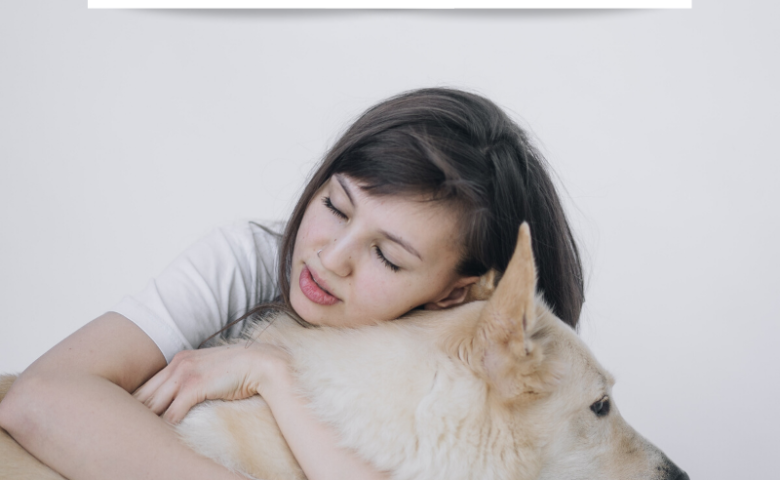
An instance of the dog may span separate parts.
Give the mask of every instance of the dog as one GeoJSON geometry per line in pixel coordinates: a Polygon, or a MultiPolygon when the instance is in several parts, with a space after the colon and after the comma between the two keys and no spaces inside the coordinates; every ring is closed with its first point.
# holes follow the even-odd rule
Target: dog
{"type": "MultiPolygon", "coordinates": [[[[303,328],[285,314],[257,325],[250,336],[286,349],[291,355],[299,390],[318,419],[337,430],[339,444],[395,479],[634,480],[688,480],[689,476],[624,421],[610,396],[614,379],[604,370],[573,330],[556,317],[536,292],[536,274],[528,225],[521,225],[516,249],[507,269],[490,298],[441,311],[417,311],[395,321],[356,328],[303,328]]],[[[266,403],[257,396],[239,401],[207,401],[193,408],[176,428],[183,442],[198,452],[252,478],[268,480],[305,478],[282,436],[266,403]]],[[[45,469],[7,436],[0,443],[0,478],[62,478],[40,474],[45,469]]]]}

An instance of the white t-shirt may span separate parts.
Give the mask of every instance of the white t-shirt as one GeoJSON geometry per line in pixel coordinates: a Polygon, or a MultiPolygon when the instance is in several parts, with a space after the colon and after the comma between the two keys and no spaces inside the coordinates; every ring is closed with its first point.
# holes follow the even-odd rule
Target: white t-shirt
{"type": "MultiPolygon", "coordinates": [[[[243,222],[227,227],[218,228],[186,250],[141,292],[124,298],[111,310],[125,316],[141,328],[158,346],[168,362],[181,350],[197,348],[203,341],[258,304],[270,301],[279,295],[276,277],[278,259],[277,254],[284,226],[282,222],[259,224],[252,222],[243,222]]],[[[229,328],[228,335],[237,336],[242,327],[241,323],[229,328]]]]}

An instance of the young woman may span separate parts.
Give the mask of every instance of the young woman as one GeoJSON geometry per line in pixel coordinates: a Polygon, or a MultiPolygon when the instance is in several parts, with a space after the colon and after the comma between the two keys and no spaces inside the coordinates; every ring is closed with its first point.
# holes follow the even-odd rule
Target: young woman
{"type": "MultiPolygon", "coordinates": [[[[37,360],[21,376],[0,406],[0,424],[34,455],[70,479],[125,478],[236,478],[231,472],[180,445],[166,422],[177,423],[193,405],[206,399],[239,399],[259,393],[265,398],[298,461],[310,479],[381,478],[385,475],[336,445],[334,434],[310,415],[303,400],[295,396],[286,352],[262,343],[194,349],[210,335],[258,305],[276,301],[309,325],[354,326],[392,320],[415,308],[445,309],[463,303],[471,285],[491,268],[503,272],[511,256],[520,222],[529,221],[539,273],[538,286],[558,316],[575,328],[583,300],[582,271],[577,249],[542,157],[529,143],[525,133],[488,99],[453,89],[424,89],[401,94],[367,110],[328,153],[306,187],[281,235],[275,236],[271,225],[246,224],[218,230],[191,248],[139,294],[125,299],[114,310],[90,322],[37,360]]],[[[227,332],[238,334],[240,323],[227,332]]]]}

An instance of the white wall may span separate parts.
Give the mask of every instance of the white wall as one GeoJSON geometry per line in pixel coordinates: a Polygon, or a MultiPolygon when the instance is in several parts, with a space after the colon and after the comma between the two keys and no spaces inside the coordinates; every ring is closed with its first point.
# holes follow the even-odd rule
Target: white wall
{"type": "Polygon", "coordinates": [[[566,188],[570,214],[587,255],[588,295],[581,333],[618,380],[614,395],[624,416],[696,479],[770,478],[778,450],[779,287],[778,273],[778,129],[780,105],[776,2],[711,0],[686,11],[314,12],[88,11],[83,1],[28,0],[0,3],[0,353],[0,371],[20,371],[55,343],[145,284],[185,247],[213,227],[242,218],[285,218],[310,168],[355,114],[381,99],[409,88],[444,84],[472,89],[498,102],[532,130],[566,188]]]}

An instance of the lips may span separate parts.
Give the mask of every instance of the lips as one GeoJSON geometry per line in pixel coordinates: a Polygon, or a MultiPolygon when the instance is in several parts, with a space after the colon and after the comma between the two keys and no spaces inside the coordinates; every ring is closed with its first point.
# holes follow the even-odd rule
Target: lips
{"type": "Polygon", "coordinates": [[[315,279],[312,273],[306,265],[304,265],[299,278],[299,286],[303,294],[311,301],[317,304],[325,306],[333,305],[339,301],[339,299],[320,286],[315,279]]]}

